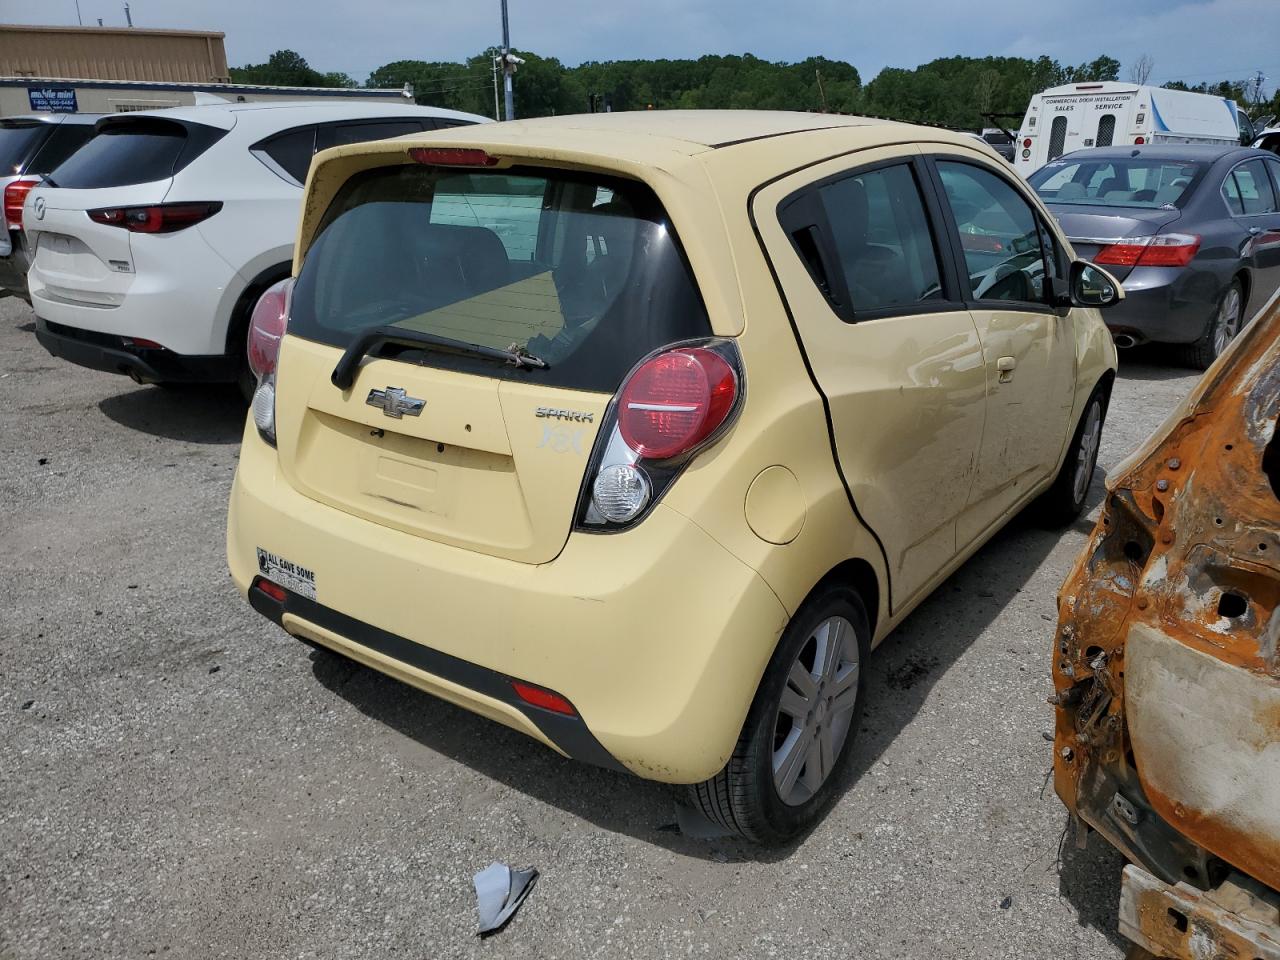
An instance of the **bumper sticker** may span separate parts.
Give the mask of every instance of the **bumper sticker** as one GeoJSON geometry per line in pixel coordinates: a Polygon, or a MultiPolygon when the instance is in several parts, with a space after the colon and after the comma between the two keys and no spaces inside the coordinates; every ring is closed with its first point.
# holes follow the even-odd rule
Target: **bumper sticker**
{"type": "Polygon", "coordinates": [[[314,572],[257,547],[258,570],[262,576],[293,592],[312,600],[317,598],[314,572]]]}

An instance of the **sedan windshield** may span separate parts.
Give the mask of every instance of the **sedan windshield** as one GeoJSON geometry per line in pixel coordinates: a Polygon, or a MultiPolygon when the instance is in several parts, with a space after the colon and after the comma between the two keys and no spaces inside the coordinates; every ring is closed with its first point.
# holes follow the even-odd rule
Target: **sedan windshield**
{"type": "Polygon", "coordinates": [[[1202,172],[1203,164],[1187,161],[1136,158],[1065,158],[1049,163],[1031,175],[1028,180],[1046,203],[1149,208],[1181,207],[1202,172]]]}

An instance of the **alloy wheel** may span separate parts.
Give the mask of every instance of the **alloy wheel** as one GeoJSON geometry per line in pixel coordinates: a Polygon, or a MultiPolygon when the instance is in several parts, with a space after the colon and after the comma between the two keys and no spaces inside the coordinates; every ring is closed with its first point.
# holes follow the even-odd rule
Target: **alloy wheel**
{"type": "Polygon", "coordinates": [[[1214,348],[1215,356],[1220,355],[1239,331],[1241,310],[1241,294],[1239,288],[1234,284],[1223,298],[1214,332],[1214,348]]]}
{"type": "Polygon", "coordinates": [[[809,801],[828,779],[848,738],[859,691],[860,651],[855,628],[846,618],[829,617],[817,625],[801,648],[789,671],[775,719],[772,763],[775,787],[781,800],[792,807],[809,801]]]}
{"type": "Polygon", "coordinates": [[[1096,398],[1092,400],[1081,434],[1073,483],[1073,494],[1076,502],[1080,502],[1084,499],[1091,481],[1099,449],[1102,430],[1101,402],[1096,398]]]}

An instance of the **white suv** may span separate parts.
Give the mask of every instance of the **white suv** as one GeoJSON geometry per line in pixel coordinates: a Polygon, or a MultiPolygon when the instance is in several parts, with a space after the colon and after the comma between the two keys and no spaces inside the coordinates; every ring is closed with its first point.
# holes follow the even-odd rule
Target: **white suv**
{"type": "Polygon", "coordinates": [[[244,363],[249,314],[262,291],[290,274],[304,183],[314,152],[334,146],[486,121],[477,115],[408,105],[350,102],[204,105],[106,117],[99,122],[96,135],[27,195],[23,221],[33,259],[28,279],[39,341],[51,354],[87,367],[130,375],[137,383],[239,382],[247,395],[253,383],[244,363]]]}

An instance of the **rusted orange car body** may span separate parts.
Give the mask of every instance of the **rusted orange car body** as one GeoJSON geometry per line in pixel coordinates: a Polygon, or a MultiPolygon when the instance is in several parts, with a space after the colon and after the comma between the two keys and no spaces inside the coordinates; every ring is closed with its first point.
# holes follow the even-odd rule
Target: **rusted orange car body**
{"type": "Polygon", "coordinates": [[[1280,300],[1274,297],[1162,427],[1109,475],[1102,516],[1059,594],[1059,622],[1054,644],[1055,788],[1075,820],[1081,843],[1091,827],[1128,857],[1119,918],[1124,934],[1157,957],[1280,960],[1280,620],[1280,440],[1275,431],[1280,407],[1280,300]]]}

